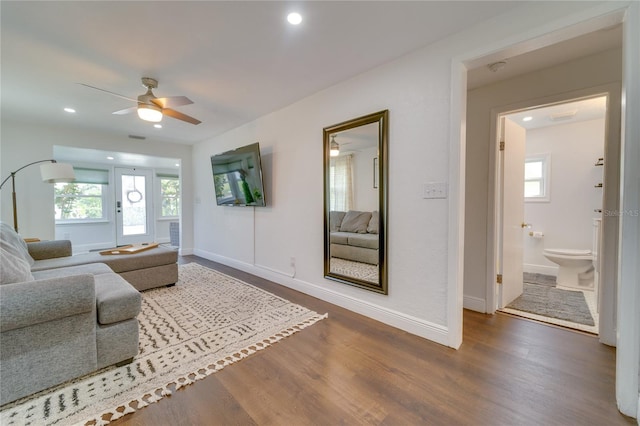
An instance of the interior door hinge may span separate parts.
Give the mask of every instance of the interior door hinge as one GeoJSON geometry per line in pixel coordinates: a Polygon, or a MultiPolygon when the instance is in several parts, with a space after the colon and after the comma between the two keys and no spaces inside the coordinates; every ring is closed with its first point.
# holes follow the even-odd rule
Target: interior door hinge
{"type": "Polygon", "coordinates": [[[500,151],[504,151],[505,149],[505,141],[500,141],[499,148],[500,151]]]}
{"type": "Polygon", "coordinates": [[[502,274],[497,274],[496,281],[498,284],[502,284],[503,280],[502,274]]]}

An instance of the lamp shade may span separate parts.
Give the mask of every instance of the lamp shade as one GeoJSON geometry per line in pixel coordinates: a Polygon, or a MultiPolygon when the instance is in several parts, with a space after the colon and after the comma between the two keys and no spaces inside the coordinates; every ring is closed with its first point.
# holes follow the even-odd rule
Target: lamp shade
{"type": "Polygon", "coordinates": [[[331,138],[330,149],[330,156],[332,157],[339,156],[340,152],[338,143],[335,140],[335,136],[333,135],[331,135],[332,139],[331,138]]]}
{"type": "Polygon", "coordinates": [[[51,163],[47,163],[40,165],[40,169],[41,175],[43,181],[48,183],[65,182],[70,182],[74,180],[75,176],[73,167],[69,164],[53,162],[51,163]]]}
{"type": "Polygon", "coordinates": [[[163,115],[161,110],[158,106],[151,104],[142,104],[142,103],[138,105],[137,113],[139,117],[143,120],[151,122],[161,122],[163,115]]]}

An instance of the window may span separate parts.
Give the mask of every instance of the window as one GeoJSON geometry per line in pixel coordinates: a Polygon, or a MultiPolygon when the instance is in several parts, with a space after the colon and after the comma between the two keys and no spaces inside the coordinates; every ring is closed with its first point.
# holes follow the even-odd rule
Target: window
{"type": "Polygon", "coordinates": [[[88,221],[103,220],[107,219],[105,211],[105,203],[106,187],[108,184],[108,170],[77,168],[74,167],[74,172],[76,177],[74,181],[69,183],[56,183],[54,187],[55,199],[55,218],[57,222],[82,221],[88,221]]]}
{"type": "Polygon", "coordinates": [[[525,201],[550,201],[549,186],[549,182],[550,158],[548,154],[527,157],[525,161],[524,180],[524,193],[525,201]]]}
{"type": "Polygon", "coordinates": [[[172,175],[158,175],[160,182],[160,195],[161,201],[160,218],[171,218],[179,216],[180,196],[180,185],[178,176],[172,175]]]}

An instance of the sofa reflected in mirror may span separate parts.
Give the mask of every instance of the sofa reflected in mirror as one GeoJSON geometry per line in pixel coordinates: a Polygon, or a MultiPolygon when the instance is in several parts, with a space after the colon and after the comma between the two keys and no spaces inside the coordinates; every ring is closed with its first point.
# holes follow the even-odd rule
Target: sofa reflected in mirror
{"type": "Polygon", "coordinates": [[[388,112],[386,110],[324,128],[324,221],[325,225],[324,244],[324,278],[387,294],[386,242],[387,198],[387,128],[388,112]]]}

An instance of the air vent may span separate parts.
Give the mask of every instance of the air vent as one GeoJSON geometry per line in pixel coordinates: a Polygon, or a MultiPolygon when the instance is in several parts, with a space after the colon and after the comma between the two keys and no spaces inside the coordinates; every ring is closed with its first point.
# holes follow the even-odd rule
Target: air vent
{"type": "Polygon", "coordinates": [[[572,118],[577,114],[578,110],[573,110],[569,111],[563,112],[549,115],[549,119],[552,121],[559,121],[568,120],[572,118]]]}
{"type": "Polygon", "coordinates": [[[128,137],[132,139],[145,140],[146,138],[147,137],[136,135],[128,135],[128,137]]]}

